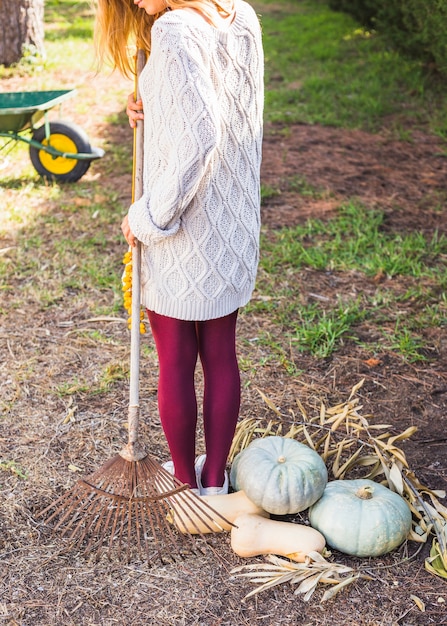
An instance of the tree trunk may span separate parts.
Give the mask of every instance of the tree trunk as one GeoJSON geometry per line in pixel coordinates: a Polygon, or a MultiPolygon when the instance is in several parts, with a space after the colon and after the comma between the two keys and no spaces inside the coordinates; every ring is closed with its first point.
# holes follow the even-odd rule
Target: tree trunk
{"type": "Polygon", "coordinates": [[[0,0],[0,64],[9,66],[19,61],[26,55],[45,57],[44,42],[44,0],[0,0]]]}

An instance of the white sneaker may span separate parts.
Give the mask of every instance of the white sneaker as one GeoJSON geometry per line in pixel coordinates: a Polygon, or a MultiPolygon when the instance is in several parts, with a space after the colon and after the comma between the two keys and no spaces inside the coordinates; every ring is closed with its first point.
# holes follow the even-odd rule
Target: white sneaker
{"type": "Polygon", "coordinates": [[[206,459],[206,455],[204,454],[197,457],[196,456],[195,463],[195,467],[196,481],[200,491],[203,489],[201,485],[201,476],[206,459]]]}
{"type": "Polygon", "coordinates": [[[228,475],[225,470],[224,479],[224,483],[222,487],[206,487],[200,486],[200,496],[220,495],[224,495],[228,494],[229,485],[228,482],[228,475]]]}
{"type": "MultiPolygon", "coordinates": [[[[175,475],[175,471],[174,464],[172,460],[170,460],[162,464],[162,467],[172,475],[174,476],[175,475]]],[[[197,486],[197,488],[190,488],[190,491],[194,493],[196,496],[200,495],[200,490],[197,486]]],[[[196,471],[196,475],[197,477],[197,473],[196,471]]]]}
{"type": "Polygon", "coordinates": [[[162,464],[162,467],[172,475],[174,475],[175,474],[174,465],[173,461],[171,460],[168,461],[162,464]]]}
{"type": "Polygon", "coordinates": [[[224,483],[222,487],[203,487],[201,481],[201,476],[204,464],[206,460],[206,455],[202,455],[197,457],[195,462],[196,480],[198,487],[200,491],[200,495],[224,495],[228,494],[229,484],[227,471],[224,472],[224,483]]]}

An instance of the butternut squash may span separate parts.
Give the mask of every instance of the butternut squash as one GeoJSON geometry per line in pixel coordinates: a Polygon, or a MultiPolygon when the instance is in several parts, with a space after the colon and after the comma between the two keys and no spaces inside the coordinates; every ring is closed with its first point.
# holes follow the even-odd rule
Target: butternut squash
{"type": "Polygon", "coordinates": [[[185,534],[205,534],[215,532],[231,531],[235,519],[242,514],[255,514],[261,517],[269,514],[250,501],[243,490],[229,494],[223,495],[200,496],[200,501],[204,501],[205,506],[201,507],[197,499],[189,494],[178,494],[167,519],[177,526],[178,530],[185,534]],[[215,510],[218,515],[212,513],[208,506],[215,510]],[[224,519],[219,518],[220,514],[224,519]]]}
{"type": "Polygon", "coordinates": [[[298,562],[304,562],[307,554],[312,551],[322,552],[325,546],[325,539],[323,535],[312,527],[294,523],[267,519],[255,514],[242,514],[233,521],[235,525],[231,530],[231,545],[234,552],[241,557],[250,557],[269,554],[284,556],[298,562]]]}

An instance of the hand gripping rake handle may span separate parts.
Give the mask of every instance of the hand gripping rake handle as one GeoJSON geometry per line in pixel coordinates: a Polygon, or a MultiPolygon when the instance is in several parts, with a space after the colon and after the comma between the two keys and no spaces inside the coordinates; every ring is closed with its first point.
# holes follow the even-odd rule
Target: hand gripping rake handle
{"type": "MultiPolygon", "coordinates": [[[[136,246],[132,248],[132,294],[131,327],[130,372],[129,407],[128,422],[128,444],[119,454],[128,461],[138,461],[146,457],[146,452],[138,441],[139,413],[139,375],[140,353],[140,313],[141,307],[140,303],[141,269],[141,243],[137,241],[136,246]]],[[[133,157],[133,182],[132,191],[133,201],[138,200],[143,192],[143,149],[144,145],[143,126],[143,120],[137,120],[137,124],[134,130],[133,157]]],[[[143,50],[138,50],[136,60],[135,96],[139,99],[138,78],[146,62],[146,56],[143,50]]]]}

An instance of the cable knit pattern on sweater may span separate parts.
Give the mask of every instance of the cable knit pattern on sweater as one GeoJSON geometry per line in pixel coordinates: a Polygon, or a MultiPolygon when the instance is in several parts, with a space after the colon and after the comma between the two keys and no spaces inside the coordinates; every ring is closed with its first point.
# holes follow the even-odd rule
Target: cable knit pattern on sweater
{"type": "Polygon", "coordinates": [[[151,54],[140,78],[140,90],[144,108],[144,194],[129,208],[129,223],[132,231],[143,244],[142,267],[142,305],[160,314],[186,320],[206,320],[226,315],[248,302],[254,287],[259,255],[260,207],[260,171],[262,140],[263,91],[263,55],[259,21],[253,9],[242,0],[236,0],[236,17],[227,30],[219,30],[208,24],[200,16],[185,10],[168,11],[153,24],[151,54]]]}

